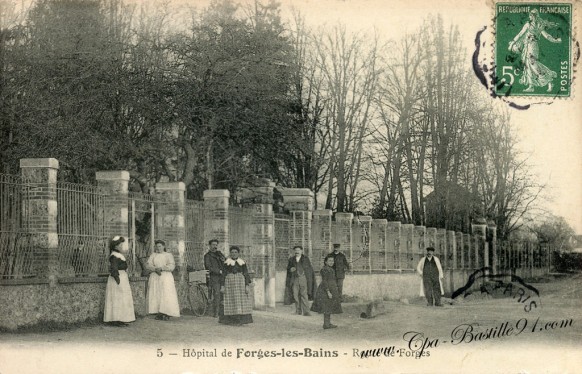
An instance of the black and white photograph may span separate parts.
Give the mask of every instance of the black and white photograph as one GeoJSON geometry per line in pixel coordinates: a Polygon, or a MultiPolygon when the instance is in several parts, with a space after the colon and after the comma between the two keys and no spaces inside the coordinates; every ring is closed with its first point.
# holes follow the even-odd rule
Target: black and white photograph
{"type": "Polygon", "coordinates": [[[571,0],[0,0],[0,373],[100,373],[251,374],[274,373],[582,373],[582,85],[579,74],[582,1],[571,0]]]}

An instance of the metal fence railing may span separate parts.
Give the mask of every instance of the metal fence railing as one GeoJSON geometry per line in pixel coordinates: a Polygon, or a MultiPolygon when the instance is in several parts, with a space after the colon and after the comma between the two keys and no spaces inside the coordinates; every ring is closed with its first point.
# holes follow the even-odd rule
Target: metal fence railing
{"type": "Polygon", "coordinates": [[[185,213],[185,234],[186,238],[185,243],[185,261],[189,270],[199,270],[204,269],[204,256],[206,245],[204,241],[204,232],[205,222],[209,217],[202,201],[186,200],[185,213]]]}
{"type": "Polygon", "coordinates": [[[98,187],[64,182],[57,182],[57,230],[59,242],[58,261],[60,272],[63,276],[93,276],[107,274],[108,270],[107,256],[109,252],[107,246],[107,237],[105,233],[104,202],[105,194],[98,187]]]}
{"type": "Polygon", "coordinates": [[[291,232],[290,227],[291,219],[289,215],[283,214],[276,214],[274,218],[274,232],[275,236],[274,240],[275,248],[275,262],[276,270],[281,271],[286,270],[287,264],[292,252],[291,245],[291,232]]]}
{"type": "Polygon", "coordinates": [[[0,279],[14,279],[34,277],[33,261],[34,237],[28,226],[29,222],[27,218],[29,211],[28,198],[33,188],[22,180],[20,176],[0,174],[0,279]]]}
{"type": "MultiPolygon", "coordinates": [[[[253,245],[254,240],[253,235],[254,229],[253,224],[254,210],[251,208],[243,207],[229,206],[228,216],[229,220],[229,246],[238,246],[241,252],[240,255],[246,261],[249,271],[254,272],[254,277],[262,277],[265,270],[265,264],[268,264],[269,257],[260,252],[258,246],[253,245]]],[[[228,252],[224,255],[228,256],[228,252]]]]}

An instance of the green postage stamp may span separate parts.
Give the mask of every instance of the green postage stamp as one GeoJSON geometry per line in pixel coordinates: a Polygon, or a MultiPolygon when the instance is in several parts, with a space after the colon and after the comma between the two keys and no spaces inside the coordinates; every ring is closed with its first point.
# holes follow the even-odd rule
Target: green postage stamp
{"type": "Polygon", "coordinates": [[[571,97],[572,69],[572,31],[573,9],[571,3],[547,2],[531,2],[499,2],[495,4],[495,25],[496,29],[495,40],[495,92],[501,96],[524,96],[571,97]]]}

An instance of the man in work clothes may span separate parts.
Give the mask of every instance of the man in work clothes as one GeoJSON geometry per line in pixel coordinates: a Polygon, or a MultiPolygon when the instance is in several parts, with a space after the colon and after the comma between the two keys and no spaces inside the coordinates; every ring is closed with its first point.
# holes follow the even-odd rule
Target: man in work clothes
{"type": "Polygon", "coordinates": [[[336,281],[337,281],[339,295],[341,300],[343,301],[343,284],[345,277],[345,273],[350,270],[349,264],[346,257],[340,250],[340,244],[336,243],[337,244],[333,244],[333,250],[331,254],[334,258],[334,264],[333,268],[335,272],[336,281]]]}
{"type": "Polygon", "coordinates": [[[220,291],[223,268],[225,260],[225,256],[218,249],[218,239],[213,239],[209,241],[209,251],[204,256],[204,264],[205,268],[208,272],[208,282],[209,296],[212,307],[211,309],[213,317],[218,317],[221,295],[220,291]]]}
{"type": "Polygon", "coordinates": [[[295,246],[294,249],[295,254],[288,260],[285,299],[285,304],[288,305],[294,301],[296,305],[296,313],[300,315],[310,316],[308,300],[313,300],[315,288],[315,275],[312,266],[308,257],[303,254],[303,250],[301,246],[295,246]]]}
{"type": "Polygon", "coordinates": [[[428,247],[426,256],[422,257],[417,267],[417,271],[422,278],[420,286],[420,296],[426,296],[428,306],[433,306],[433,301],[435,306],[442,307],[441,296],[444,292],[442,281],[444,277],[440,261],[434,254],[435,249],[432,247],[428,247]]]}

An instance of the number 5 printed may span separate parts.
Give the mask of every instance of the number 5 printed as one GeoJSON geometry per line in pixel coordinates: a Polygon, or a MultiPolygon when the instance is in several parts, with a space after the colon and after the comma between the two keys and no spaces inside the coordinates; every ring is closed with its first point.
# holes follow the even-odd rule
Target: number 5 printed
{"type": "MultiPolygon", "coordinates": [[[[514,82],[513,66],[503,66],[502,73],[503,73],[502,76],[505,77],[506,75],[509,76],[510,80],[508,84],[510,86],[512,86],[514,82]]],[[[508,81],[504,78],[501,80],[506,82],[508,81]]]]}

